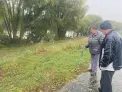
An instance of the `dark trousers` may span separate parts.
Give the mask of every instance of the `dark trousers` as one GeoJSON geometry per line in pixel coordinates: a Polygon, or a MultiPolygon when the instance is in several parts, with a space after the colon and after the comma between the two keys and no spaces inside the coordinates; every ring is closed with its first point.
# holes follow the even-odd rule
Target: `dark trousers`
{"type": "Polygon", "coordinates": [[[99,92],[112,92],[112,79],[115,72],[113,71],[102,71],[100,83],[101,87],[101,91],[99,92]]]}

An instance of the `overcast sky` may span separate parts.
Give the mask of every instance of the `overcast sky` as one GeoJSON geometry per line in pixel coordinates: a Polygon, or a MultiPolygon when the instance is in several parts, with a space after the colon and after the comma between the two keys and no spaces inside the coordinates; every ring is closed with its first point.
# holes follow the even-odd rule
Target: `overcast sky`
{"type": "Polygon", "coordinates": [[[122,0],[88,0],[89,9],[88,13],[90,14],[94,14],[99,15],[105,20],[114,20],[122,22],[122,0]]]}

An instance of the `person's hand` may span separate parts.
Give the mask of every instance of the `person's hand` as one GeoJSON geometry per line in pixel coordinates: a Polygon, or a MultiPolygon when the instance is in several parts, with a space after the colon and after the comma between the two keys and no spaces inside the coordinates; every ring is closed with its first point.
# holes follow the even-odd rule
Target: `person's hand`
{"type": "Polygon", "coordinates": [[[107,67],[109,65],[105,63],[104,64],[103,59],[101,59],[99,65],[99,66],[103,67],[107,67]]]}
{"type": "Polygon", "coordinates": [[[89,45],[85,45],[85,48],[89,48],[89,45]]]}

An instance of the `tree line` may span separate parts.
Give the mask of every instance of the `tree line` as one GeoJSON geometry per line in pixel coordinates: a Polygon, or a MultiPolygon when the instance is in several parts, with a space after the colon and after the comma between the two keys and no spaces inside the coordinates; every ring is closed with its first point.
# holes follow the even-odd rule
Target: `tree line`
{"type": "Polygon", "coordinates": [[[24,41],[29,43],[30,42],[36,43],[41,41],[43,39],[49,41],[52,39],[57,40],[64,39],[66,34],[67,30],[72,30],[76,32],[77,34],[81,33],[83,35],[87,35],[91,24],[97,24],[101,23],[102,19],[100,16],[94,15],[86,15],[88,8],[88,7],[86,4],[86,0],[4,0],[0,1],[0,39],[1,43],[8,43],[8,44],[12,43],[13,44],[20,43],[24,41]]]}

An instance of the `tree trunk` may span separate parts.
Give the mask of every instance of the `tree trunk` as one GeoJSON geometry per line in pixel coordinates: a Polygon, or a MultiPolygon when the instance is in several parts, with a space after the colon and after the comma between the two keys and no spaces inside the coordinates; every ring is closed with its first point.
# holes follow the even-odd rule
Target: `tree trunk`
{"type": "Polygon", "coordinates": [[[60,40],[65,38],[66,30],[63,28],[58,28],[57,33],[58,39],[60,40]]]}

